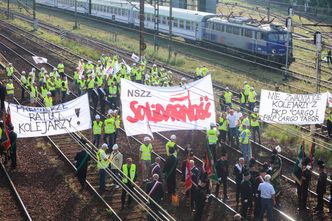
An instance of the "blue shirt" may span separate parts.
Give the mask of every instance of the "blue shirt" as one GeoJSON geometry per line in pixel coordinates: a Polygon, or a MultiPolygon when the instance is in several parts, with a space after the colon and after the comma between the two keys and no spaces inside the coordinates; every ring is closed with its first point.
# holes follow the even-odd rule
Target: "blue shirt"
{"type": "Polygon", "coordinates": [[[227,117],[228,122],[229,120],[229,127],[232,128],[236,128],[237,124],[237,117],[233,112],[233,115],[230,115],[230,113],[227,117]]]}
{"type": "Polygon", "coordinates": [[[258,191],[262,192],[261,193],[261,195],[260,193],[261,198],[268,199],[272,199],[272,195],[276,194],[275,193],[274,187],[268,182],[265,181],[265,182],[259,184],[258,188],[258,191]]]}

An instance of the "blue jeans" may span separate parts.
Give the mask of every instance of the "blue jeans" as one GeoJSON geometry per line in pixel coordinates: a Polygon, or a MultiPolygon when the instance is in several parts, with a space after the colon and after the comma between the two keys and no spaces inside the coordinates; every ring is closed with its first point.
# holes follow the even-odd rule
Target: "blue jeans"
{"type": "Polygon", "coordinates": [[[240,110],[243,114],[244,112],[246,107],[246,103],[241,103],[241,107],[240,110]]]}
{"type": "Polygon", "coordinates": [[[261,208],[259,216],[259,220],[262,221],[263,219],[264,214],[266,209],[267,209],[268,215],[268,219],[269,221],[273,221],[273,203],[272,199],[262,198],[261,199],[261,208]]]}
{"type": "Polygon", "coordinates": [[[104,191],[105,189],[106,172],[106,170],[104,169],[99,169],[99,189],[100,191],[104,191]]]}
{"type": "Polygon", "coordinates": [[[255,102],[249,102],[249,109],[250,111],[254,111],[255,106],[255,102]]]}
{"type": "Polygon", "coordinates": [[[241,144],[241,146],[243,157],[245,161],[245,162],[249,163],[249,161],[251,158],[251,149],[249,144],[241,144]]]}
{"type": "Polygon", "coordinates": [[[238,130],[235,126],[235,128],[229,128],[229,139],[231,144],[234,144],[234,136],[235,138],[236,143],[238,146],[238,139],[239,141],[238,136],[238,130]]]}

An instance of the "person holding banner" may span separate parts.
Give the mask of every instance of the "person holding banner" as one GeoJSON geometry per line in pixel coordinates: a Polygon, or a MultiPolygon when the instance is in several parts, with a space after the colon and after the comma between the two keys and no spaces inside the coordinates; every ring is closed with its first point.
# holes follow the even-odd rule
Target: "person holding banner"
{"type": "Polygon", "coordinates": [[[109,166],[109,155],[107,155],[105,151],[107,150],[108,146],[105,142],[98,151],[96,155],[98,161],[97,162],[97,167],[99,170],[99,190],[100,192],[104,192],[105,190],[106,170],[109,166]]]}
{"type": "Polygon", "coordinates": [[[52,95],[51,92],[48,92],[46,97],[44,97],[44,106],[47,107],[52,107],[53,105],[53,99],[51,95],[52,95]]]}
{"type": "Polygon", "coordinates": [[[139,151],[139,158],[141,162],[143,179],[143,182],[147,182],[149,177],[149,169],[151,166],[151,154],[153,149],[152,147],[151,140],[148,136],[144,137],[143,144],[141,144],[139,151]]]}

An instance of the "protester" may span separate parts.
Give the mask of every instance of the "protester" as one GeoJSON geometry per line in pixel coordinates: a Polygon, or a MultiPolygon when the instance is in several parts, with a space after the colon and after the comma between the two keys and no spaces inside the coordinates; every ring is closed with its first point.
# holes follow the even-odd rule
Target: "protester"
{"type": "MultiPolygon", "coordinates": [[[[132,164],[132,158],[127,158],[126,161],[126,165],[125,163],[122,167],[122,181],[126,186],[128,189],[132,191],[134,186],[134,184],[137,180],[137,173],[136,166],[133,162],[132,164]]],[[[122,190],[121,199],[121,209],[124,209],[124,207],[126,199],[126,195],[127,193],[125,189],[122,190]]],[[[128,207],[129,208],[131,204],[132,198],[131,194],[129,194],[127,203],[128,207]]]]}
{"type": "Polygon", "coordinates": [[[82,149],[81,151],[77,153],[74,159],[76,164],[75,163],[76,169],[76,175],[79,181],[81,186],[81,190],[83,190],[85,187],[86,176],[87,174],[88,163],[90,160],[90,155],[85,151],[87,150],[82,149]]]}
{"type": "MultiPolygon", "coordinates": [[[[120,171],[122,167],[123,161],[123,157],[122,153],[118,150],[119,148],[117,144],[114,144],[112,148],[113,151],[112,152],[109,157],[111,165],[111,170],[114,174],[119,180],[121,179],[121,175],[120,171]]],[[[116,190],[118,187],[119,189],[118,181],[114,180],[113,181],[113,186],[115,185],[116,190]]]]}
{"type": "Polygon", "coordinates": [[[107,150],[108,146],[105,142],[98,151],[96,155],[98,161],[97,162],[97,167],[99,170],[99,190],[100,192],[104,192],[105,190],[106,170],[109,165],[109,155],[107,155],[105,151],[107,150]]]}
{"type": "Polygon", "coordinates": [[[177,159],[175,156],[175,148],[170,148],[169,150],[169,154],[170,154],[167,159],[164,166],[163,173],[165,174],[165,178],[167,186],[167,191],[169,195],[170,196],[175,194],[176,190],[176,175],[177,159]]]}
{"type": "MultiPolygon", "coordinates": [[[[159,180],[159,175],[157,174],[153,174],[152,178],[154,179],[152,181],[147,183],[146,188],[146,192],[154,201],[154,202],[149,199],[149,206],[152,211],[157,215],[159,210],[158,203],[159,205],[163,197],[164,193],[163,189],[162,184],[159,180]]],[[[153,221],[155,220],[149,213],[148,220],[149,221],[153,221]]]]}
{"type": "Polygon", "coordinates": [[[267,175],[264,176],[264,183],[259,184],[258,189],[258,191],[260,191],[261,202],[261,206],[259,218],[261,220],[263,220],[263,217],[264,215],[266,209],[268,214],[268,219],[269,221],[273,221],[273,207],[275,204],[275,191],[272,185],[270,184],[271,176],[267,174],[267,175]]]}
{"type": "Polygon", "coordinates": [[[151,155],[153,150],[150,137],[145,136],[143,142],[141,145],[139,149],[139,157],[142,168],[143,182],[147,182],[149,177],[149,171],[151,164],[151,155]]]}

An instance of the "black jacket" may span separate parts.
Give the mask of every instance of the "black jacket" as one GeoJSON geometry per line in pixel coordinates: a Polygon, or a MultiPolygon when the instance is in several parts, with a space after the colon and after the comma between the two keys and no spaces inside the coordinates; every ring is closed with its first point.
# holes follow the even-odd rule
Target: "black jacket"
{"type": "Polygon", "coordinates": [[[317,182],[317,186],[316,193],[319,194],[324,194],[326,193],[327,181],[327,174],[325,172],[321,172],[319,175],[318,181],[317,182]]]}
{"type": "Polygon", "coordinates": [[[152,182],[148,182],[146,186],[146,193],[149,194],[150,192],[150,197],[159,204],[160,203],[162,198],[163,198],[164,193],[163,190],[162,183],[158,181],[151,181],[152,182]],[[159,182],[156,185],[156,187],[155,185],[156,182],[159,182]],[[153,190],[154,185],[155,187],[154,189],[153,190]]]}

